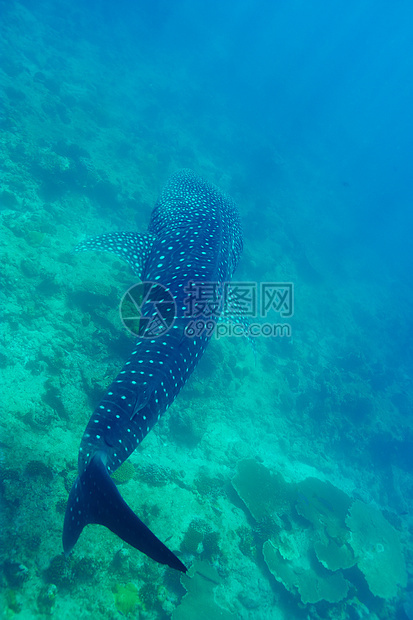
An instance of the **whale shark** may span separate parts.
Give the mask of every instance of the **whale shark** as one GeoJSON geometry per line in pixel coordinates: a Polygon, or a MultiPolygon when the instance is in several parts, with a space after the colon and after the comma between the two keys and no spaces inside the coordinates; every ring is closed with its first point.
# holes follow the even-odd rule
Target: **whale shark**
{"type": "Polygon", "coordinates": [[[197,322],[218,320],[220,306],[226,285],[231,279],[240,257],[243,244],[239,214],[235,202],[216,187],[185,168],[177,172],[169,179],[154,207],[146,233],[124,232],[109,233],[84,241],[77,246],[77,251],[94,250],[112,252],[126,261],[145,286],[139,297],[131,301],[141,308],[136,342],[129,358],[93,412],[82,437],[78,457],[78,474],[70,491],[63,525],[63,548],[66,555],[73,549],[84,527],[89,524],[99,524],[105,526],[124,541],[156,561],[179,571],[186,572],[187,568],[175,554],[144,524],[123,499],[111,476],[132,453],[174,401],[204,352],[211,337],[211,329],[189,329],[196,315],[197,322]]]}

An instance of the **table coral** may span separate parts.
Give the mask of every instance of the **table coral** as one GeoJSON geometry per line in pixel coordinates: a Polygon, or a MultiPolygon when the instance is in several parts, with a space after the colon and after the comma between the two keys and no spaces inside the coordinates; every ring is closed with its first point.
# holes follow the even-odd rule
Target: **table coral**
{"type": "Polygon", "coordinates": [[[405,560],[403,556],[399,533],[393,527],[378,510],[357,499],[352,505],[346,520],[347,525],[351,531],[350,543],[357,558],[358,566],[363,573],[371,591],[375,595],[387,599],[392,599],[397,595],[399,586],[405,587],[407,583],[407,576],[405,560]]]}
{"type": "Polygon", "coordinates": [[[253,459],[245,459],[237,462],[237,472],[231,481],[234,488],[256,521],[259,521],[266,517],[270,516],[274,513],[281,515],[290,512],[295,485],[286,483],[281,474],[272,472],[267,468],[253,459]]]}
{"type": "Polygon", "coordinates": [[[286,560],[269,540],[263,545],[263,552],[265,561],[270,571],[278,582],[283,584],[286,589],[292,593],[298,592],[303,603],[305,604],[309,603],[313,604],[322,601],[326,601],[330,603],[337,603],[344,599],[347,595],[349,584],[344,578],[341,572],[332,573],[321,568],[316,570],[309,565],[305,567],[292,563],[286,560]]]}
{"type": "Polygon", "coordinates": [[[181,582],[187,591],[187,593],[183,598],[181,604],[177,607],[172,615],[172,620],[192,620],[195,618],[198,620],[211,620],[211,618],[223,620],[231,620],[236,616],[217,603],[215,595],[215,591],[221,582],[221,580],[216,570],[211,566],[204,562],[196,562],[191,568],[186,575],[181,576],[181,582]]]}

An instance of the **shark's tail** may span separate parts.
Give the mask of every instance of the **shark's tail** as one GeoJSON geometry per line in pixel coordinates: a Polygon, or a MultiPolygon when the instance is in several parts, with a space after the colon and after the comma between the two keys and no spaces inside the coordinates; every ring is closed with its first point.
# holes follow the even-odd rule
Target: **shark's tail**
{"type": "Polygon", "coordinates": [[[65,516],[63,534],[63,545],[66,555],[70,552],[76,543],[84,527],[88,524],[100,524],[105,526],[126,542],[161,564],[165,564],[179,571],[186,572],[187,568],[151,531],[135,514],[122,498],[113,481],[110,477],[103,461],[101,453],[96,453],[82,474],[76,480],[70,492],[65,516]]]}

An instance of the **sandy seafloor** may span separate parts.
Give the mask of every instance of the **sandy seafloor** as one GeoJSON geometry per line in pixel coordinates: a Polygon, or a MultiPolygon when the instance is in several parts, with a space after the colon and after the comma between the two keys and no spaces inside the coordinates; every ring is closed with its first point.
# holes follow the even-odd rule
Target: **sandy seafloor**
{"type": "MultiPolygon", "coordinates": [[[[270,189],[254,183],[253,174],[227,153],[229,143],[245,150],[248,137],[230,120],[212,122],[205,112],[195,119],[176,107],[168,69],[184,80],[173,62],[149,63],[135,55],[132,66],[126,43],[105,51],[99,40],[108,34],[103,29],[83,38],[90,24],[67,6],[63,29],[61,5],[3,2],[2,44],[7,50],[0,67],[1,127],[0,151],[1,285],[2,330],[0,344],[2,413],[0,423],[1,555],[0,607],[3,618],[151,618],[225,618],[282,620],[308,618],[408,618],[407,594],[412,575],[411,536],[412,459],[408,420],[412,401],[409,359],[402,344],[409,333],[411,290],[397,281],[397,303],[391,266],[377,258],[374,273],[368,248],[356,245],[342,257],[326,260],[331,223],[314,220],[317,205],[333,202],[345,212],[348,188],[339,179],[322,173],[299,153],[274,153],[275,180],[270,189]],[[245,230],[245,250],[236,278],[251,281],[293,281],[296,289],[292,339],[258,339],[255,352],[245,339],[229,338],[212,341],[196,372],[166,415],[129,459],[134,469],[125,470],[121,493],[132,507],[188,566],[200,561],[210,577],[186,594],[179,575],[154,563],[100,526],[87,527],[69,560],[63,562],[61,537],[65,502],[75,472],[79,442],[89,415],[134,345],[118,318],[118,301],[134,280],[128,267],[111,254],[73,254],[74,245],[89,236],[117,230],[145,230],[156,197],[170,174],[186,165],[219,186],[238,201],[245,230]],[[271,501],[257,520],[230,483],[243,459],[253,459],[274,476],[278,472],[291,487],[312,476],[328,483],[375,510],[363,536],[373,538],[356,554],[359,564],[342,570],[348,592],[337,602],[334,593],[305,604],[296,587],[301,575],[324,570],[313,549],[333,537],[325,522],[336,519],[334,501],[297,491],[287,507],[275,510],[271,501]],[[371,592],[363,572],[362,554],[370,554],[380,575],[394,581],[393,551],[400,570],[400,581],[385,598],[371,592]],[[290,577],[275,579],[263,558],[263,544],[270,539],[281,551],[291,578],[290,590],[284,584],[290,577]],[[371,531],[381,523],[379,515],[384,515],[388,535],[371,531]],[[314,521],[301,514],[314,502],[314,521]]],[[[350,551],[355,534],[343,522],[341,543],[350,551]]]]}

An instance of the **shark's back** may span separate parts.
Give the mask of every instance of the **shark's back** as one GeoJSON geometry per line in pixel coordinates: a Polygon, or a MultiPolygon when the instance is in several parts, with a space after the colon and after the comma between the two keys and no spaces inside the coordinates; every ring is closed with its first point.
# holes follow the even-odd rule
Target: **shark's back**
{"type": "MultiPolygon", "coordinates": [[[[192,319],[188,297],[188,288],[192,283],[199,287],[215,285],[221,295],[223,282],[230,281],[242,250],[242,237],[237,209],[234,202],[214,186],[206,182],[189,170],[181,170],[170,178],[153,211],[147,234],[113,233],[81,244],[80,249],[97,249],[111,251],[125,258],[143,281],[154,283],[173,298],[175,306],[174,321],[169,330],[155,338],[139,337],[131,356],[110,386],[92,415],[83,436],[79,453],[79,476],[70,494],[64,529],[64,545],[66,552],[72,548],[86,523],[102,523],[125,540],[159,562],[184,570],[184,566],[139,520],[123,501],[109,477],[134,450],[173,401],[192,372],[205,349],[211,334],[204,331],[190,338],[187,329],[192,319]]],[[[143,314],[144,319],[155,312],[151,304],[143,314]]]]}
{"type": "Polygon", "coordinates": [[[211,184],[203,180],[190,170],[184,169],[174,174],[164,188],[152,214],[148,230],[155,235],[157,242],[153,248],[144,274],[148,280],[157,278],[166,286],[176,287],[174,283],[178,279],[222,282],[231,279],[242,251],[242,237],[238,210],[233,200],[211,184]],[[159,256],[167,256],[168,270],[165,263],[158,267],[163,262],[157,260],[159,256]]]}

